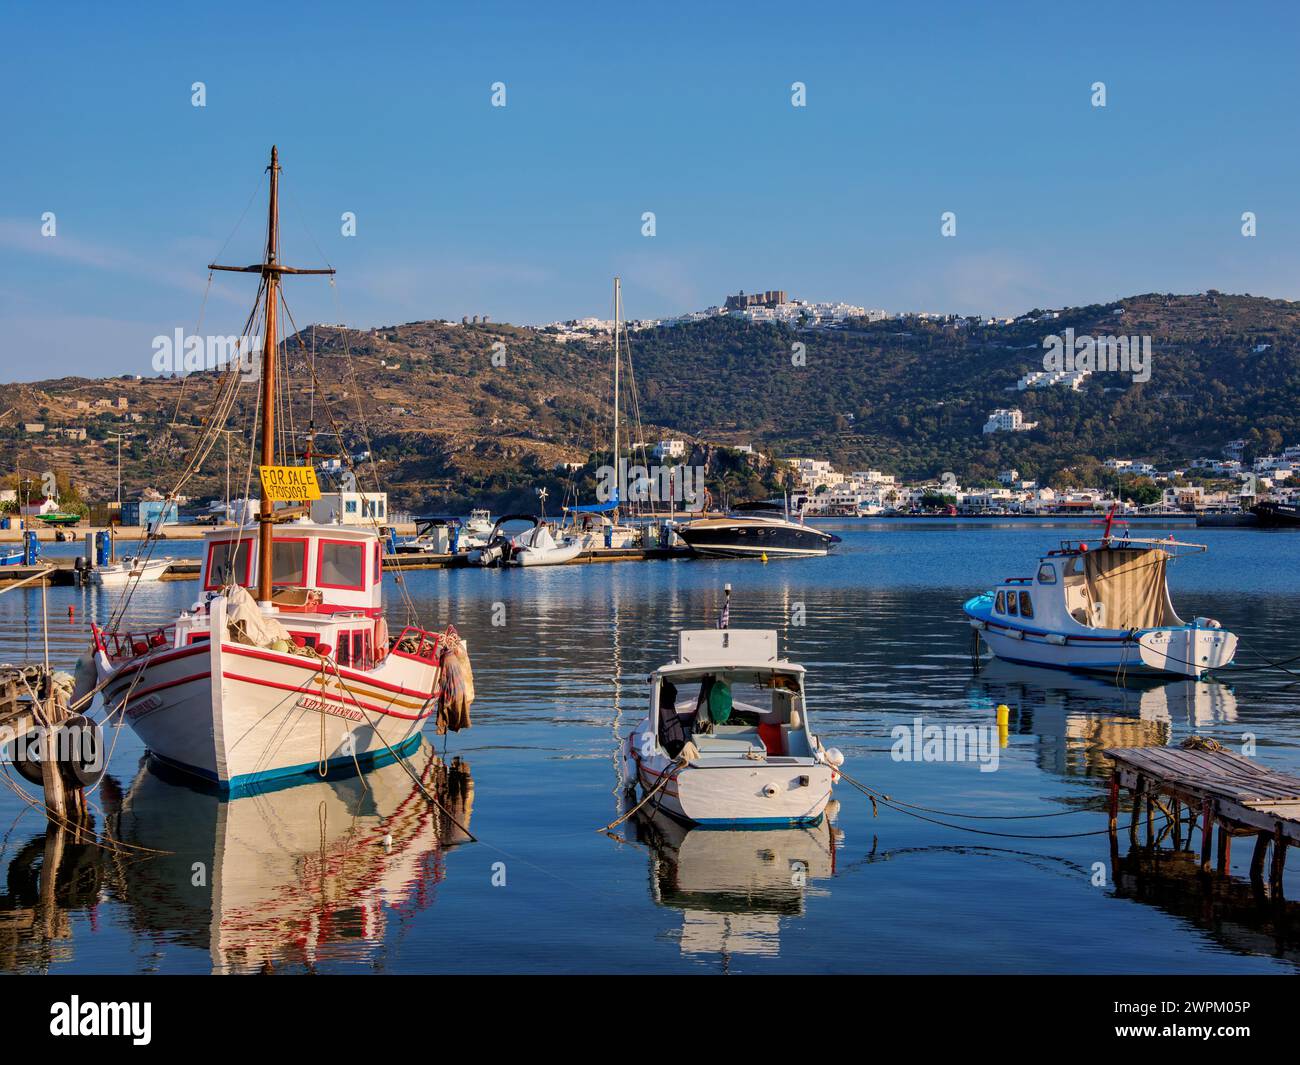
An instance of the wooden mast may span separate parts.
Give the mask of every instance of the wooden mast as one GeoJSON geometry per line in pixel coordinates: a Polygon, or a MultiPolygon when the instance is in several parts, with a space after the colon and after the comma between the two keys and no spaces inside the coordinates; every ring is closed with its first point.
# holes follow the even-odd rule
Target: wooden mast
{"type": "MultiPolygon", "coordinates": [[[[210,270],[259,273],[265,281],[265,331],[261,369],[261,403],[262,407],[261,444],[261,466],[275,466],[275,388],[277,333],[277,316],[280,280],[283,274],[335,274],[334,269],[302,269],[282,266],[279,262],[278,215],[278,150],[274,145],[271,151],[267,240],[263,263],[242,267],[209,265],[210,270]]],[[[263,489],[259,517],[257,601],[269,605],[272,595],[272,550],[273,502],[263,489]]]]}
{"type": "MultiPolygon", "coordinates": [[[[278,149],[273,145],[271,154],[267,241],[265,263],[272,268],[266,271],[265,334],[262,361],[262,390],[261,463],[263,467],[275,465],[275,382],[277,334],[278,260],[278,149]]],[[[273,502],[263,489],[259,517],[258,580],[257,601],[268,604],[272,597],[272,556],[273,502]]]]}

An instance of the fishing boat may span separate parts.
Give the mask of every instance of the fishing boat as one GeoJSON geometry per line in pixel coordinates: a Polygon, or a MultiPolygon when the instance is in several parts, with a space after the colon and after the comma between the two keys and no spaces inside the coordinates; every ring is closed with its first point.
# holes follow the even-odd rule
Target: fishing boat
{"type": "Polygon", "coordinates": [[[826,556],[834,544],[841,542],[839,537],[791,519],[778,504],[749,504],[724,517],[705,517],[676,526],[676,532],[696,555],[720,557],[793,557],[826,556]]]}
{"type": "Polygon", "coordinates": [[[739,827],[810,824],[821,821],[844,758],[836,748],[825,749],[811,727],[806,703],[804,666],[777,657],[777,632],[723,628],[680,631],[678,657],[650,675],[649,712],[623,742],[624,780],[640,787],[656,808],[694,825],[739,827]]]}
{"type": "MultiPolygon", "coordinates": [[[[319,491],[310,463],[292,464],[286,435],[276,432],[276,411],[292,402],[292,390],[280,380],[281,349],[277,339],[283,275],[334,273],[283,266],[279,258],[278,153],[272,148],[265,257],[260,264],[209,269],[260,274],[259,301],[249,319],[264,341],[258,368],[262,496],[257,523],[211,530],[204,536],[199,598],[168,626],[133,627],[125,620],[135,583],[128,583],[107,627],[92,625],[91,670],[78,669],[78,691],[101,685],[108,716],[120,715],[139,735],[153,757],[215,784],[224,791],[281,778],[363,767],[381,757],[399,757],[418,745],[422,728],[435,712],[441,729],[466,727],[473,693],[467,648],[451,625],[439,632],[411,624],[390,639],[384,608],[380,527],[314,523],[304,515],[319,491]]],[[[237,360],[216,377],[218,417],[206,423],[189,468],[211,450],[247,374],[237,360]]]]}
{"type": "Polygon", "coordinates": [[[91,581],[102,586],[122,586],[134,581],[159,581],[175,561],[172,557],[152,558],[144,556],[128,556],[115,563],[91,569],[91,581]]]}
{"type": "MultiPolygon", "coordinates": [[[[490,510],[485,508],[475,508],[462,523],[462,543],[466,543],[472,540],[485,542],[492,532],[494,525],[490,510]]],[[[473,546],[479,546],[476,542],[473,546]]]]}
{"type": "Polygon", "coordinates": [[[998,587],[971,598],[962,606],[966,616],[997,657],[1021,664],[1071,670],[1158,674],[1197,677],[1232,663],[1238,639],[1215,619],[1198,617],[1187,623],[1176,614],[1167,585],[1167,566],[1177,558],[1206,551],[1205,545],[1184,543],[1173,539],[1134,539],[1112,536],[1113,507],[1100,539],[1067,541],[1040,558],[1035,575],[1006,578],[998,587]]]}

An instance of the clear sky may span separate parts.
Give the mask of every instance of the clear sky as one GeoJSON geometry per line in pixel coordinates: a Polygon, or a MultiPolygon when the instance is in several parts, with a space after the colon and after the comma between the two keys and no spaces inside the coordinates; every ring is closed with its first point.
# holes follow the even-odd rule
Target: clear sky
{"type": "MultiPolygon", "coordinates": [[[[792,295],[889,309],[1007,314],[1147,292],[1233,291],[1293,298],[1300,294],[1300,190],[1297,186],[1300,10],[1294,3],[786,3],[617,5],[564,3],[35,3],[10,0],[0,8],[0,139],[0,381],[78,373],[150,372],[153,337],[196,327],[211,259],[256,261],[264,214],[264,168],[272,142],[283,160],[285,261],[307,267],[327,259],[341,271],[336,294],[319,278],[288,282],[297,322],[340,321],[360,327],[475,313],[524,324],[610,312],[611,276],[623,275],[628,317],[658,317],[719,303],[730,292],[782,288],[792,295]],[[1256,212],[1258,236],[1241,236],[1242,212],[1256,212]],[[942,212],[957,214],[957,236],[940,236],[942,212]],[[342,212],[356,212],[357,236],[340,234],[342,212]],[[193,82],[206,83],[206,107],[191,106],[193,82]],[[492,83],[506,84],[506,107],[491,106],[492,83]],[[806,84],[806,107],[792,107],[792,83],[806,84]],[[1105,82],[1107,107],[1091,106],[1095,81],[1105,82]],[[656,213],[656,236],[641,235],[644,211],[656,213]],[[41,236],[43,213],[54,212],[57,235],[41,236]]],[[[226,274],[209,297],[203,332],[237,332],[256,282],[226,274]]]]}

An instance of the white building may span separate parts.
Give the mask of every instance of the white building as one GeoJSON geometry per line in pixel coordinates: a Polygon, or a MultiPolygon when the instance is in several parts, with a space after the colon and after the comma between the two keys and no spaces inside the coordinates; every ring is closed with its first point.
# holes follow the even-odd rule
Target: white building
{"type": "Polygon", "coordinates": [[[658,442],[653,450],[654,457],[659,460],[683,458],[687,452],[687,445],[685,440],[679,439],[663,439],[658,442]]]}
{"type": "Polygon", "coordinates": [[[1012,432],[1027,431],[1036,427],[1037,423],[1024,421],[1022,412],[1017,408],[999,409],[991,413],[982,430],[986,434],[1002,431],[1012,432]]]}
{"type": "Polygon", "coordinates": [[[387,492],[363,493],[351,491],[322,493],[321,498],[311,502],[310,516],[312,521],[323,524],[368,525],[385,522],[387,518],[387,492]]]}

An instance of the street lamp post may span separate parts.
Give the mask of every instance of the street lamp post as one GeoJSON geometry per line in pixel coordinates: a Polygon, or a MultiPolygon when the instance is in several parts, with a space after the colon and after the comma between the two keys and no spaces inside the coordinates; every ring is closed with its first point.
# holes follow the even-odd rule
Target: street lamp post
{"type": "Polygon", "coordinates": [[[110,435],[117,437],[117,486],[116,499],[118,507],[119,519],[121,518],[121,507],[122,503],[121,490],[121,450],[123,438],[131,436],[133,434],[110,431],[110,435]]]}

